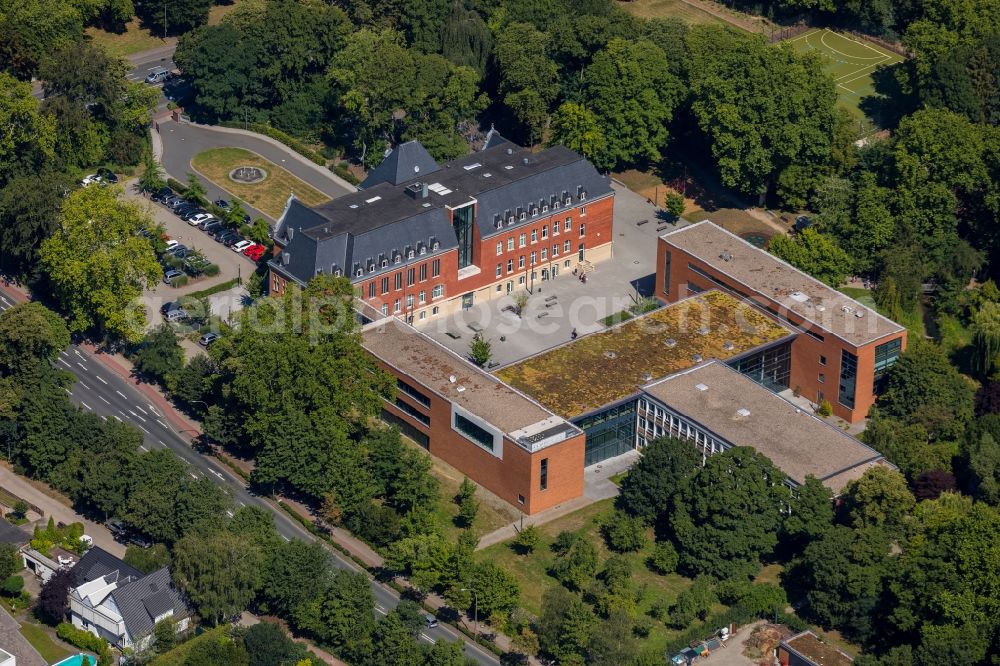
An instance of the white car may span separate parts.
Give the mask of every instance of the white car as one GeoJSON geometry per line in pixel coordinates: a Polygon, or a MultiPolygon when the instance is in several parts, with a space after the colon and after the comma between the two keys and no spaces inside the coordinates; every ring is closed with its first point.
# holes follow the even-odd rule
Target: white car
{"type": "Polygon", "coordinates": [[[241,253],[242,252],[251,246],[254,245],[253,241],[246,240],[242,240],[232,245],[231,249],[235,252],[241,253]]]}
{"type": "Polygon", "coordinates": [[[96,173],[85,176],[81,181],[81,184],[85,187],[102,181],[101,177],[96,173]]]}
{"type": "Polygon", "coordinates": [[[202,226],[211,222],[217,219],[215,216],[209,213],[201,213],[191,217],[188,221],[190,225],[195,226],[202,226]]]}
{"type": "Polygon", "coordinates": [[[177,246],[179,244],[178,240],[170,239],[166,241],[165,248],[166,250],[170,250],[177,246]]]}

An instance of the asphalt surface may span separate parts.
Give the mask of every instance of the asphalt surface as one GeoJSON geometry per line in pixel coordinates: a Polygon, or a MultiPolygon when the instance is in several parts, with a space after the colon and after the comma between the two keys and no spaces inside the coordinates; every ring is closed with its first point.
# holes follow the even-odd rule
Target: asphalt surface
{"type": "MultiPolygon", "coordinates": [[[[106,419],[114,419],[132,424],[144,433],[143,450],[169,448],[187,465],[189,473],[193,478],[207,477],[223,486],[231,496],[235,505],[256,505],[271,511],[278,533],[287,540],[294,538],[312,542],[316,538],[280,509],[248,491],[241,479],[235,477],[211,457],[197,452],[192,446],[193,431],[178,430],[134,386],[81,347],[71,344],[59,357],[57,365],[75,375],[77,380],[70,393],[72,399],[83,409],[97,414],[106,419]]],[[[436,628],[423,630],[420,640],[432,643],[441,640],[463,640],[465,654],[481,664],[497,665],[499,661],[493,654],[470,642],[452,628],[442,624],[436,628]]],[[[399,603],[398,593],[372,580],[371,585],[378,613],[384,615],[399,603]]],[[[358,572],[359,567],[328,548],[333,566],[358,572]]],[[[6,310],[17,302],[8,292],[0,288],[0,310],[6,310]]]]}

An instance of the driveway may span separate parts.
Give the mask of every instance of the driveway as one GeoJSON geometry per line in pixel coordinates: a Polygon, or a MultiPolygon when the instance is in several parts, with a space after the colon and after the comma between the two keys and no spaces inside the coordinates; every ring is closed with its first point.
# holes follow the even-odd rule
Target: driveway
{"type": "Polygon", "coordinates": [[[0,609],[0,647],[16,658],[18,666],[46,666],[46,662],[35,649],[20,632],[20,623],[16,620],[4,609],[0,609]]]}
{"type": "MultiPolygon", "coordinates": [[[[182,182],[186,182],[188,172],[194,172],[191,163],[194,156],[207,149],[222,147],[244,148],[258,154],[285,169],[333,199],[353,191],[326,169],[315,164],[281,144],[259,135],[238,132],[225,128],[216,128],[184,122],[161,121],[157,126],[163,149],[161,162],[167,174],[182,182]]],[[[209,199],[232,198],[230,194],[209,181],[198,176],[206,187],[209,199]]],[[[248,207],[251,217],[263,217],[274,222],[273,218],[248,207]]]]}
{"type": "Polygon", "coordinates": [[[93,537],[94,543],[109,552],[119,557],[124,557],[126,547],[114,540],[109,530],[105,526],[84,518],[69,507],[41,491],[24,478],[16,474],[5,466],[0,466],[0,486],[36,505],[45,511],[45,522],[50,515],[58,522],[68,524],[76,522],[83,522],[85,533],[93,537]]]}

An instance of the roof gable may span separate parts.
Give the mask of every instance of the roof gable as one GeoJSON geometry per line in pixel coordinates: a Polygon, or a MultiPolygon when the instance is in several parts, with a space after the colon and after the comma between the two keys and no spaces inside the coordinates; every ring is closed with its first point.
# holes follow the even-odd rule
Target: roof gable
{"type": "Polygon", "coordinates": [[[172,585],[168,568],[165,567],[120,587],[110,594],[123,618],[127,632],[134,640],[148,634],[152,631],[156,618],[173,611],[174,616],[186,615],[187,608],[176,589],[172,585]]]}
{"type": "Polygon", "coordinates": [[[395,146],[376,168],[370,171],[367,177],[360,185],[359,189],[367,189],[377,184],[385,182],[394,185],[438,171],[440,167],[418,140],[414,140],[395,146]]]}
{"type": "Polygon", "coordinates": [[[81,585],[107,575],[112,575],[116,581],[120,582],[128,578],[137,579],[145,576],[142,572],[97,546],[93,546],[88,551],[72,569],[77,585],[81,585]]]}

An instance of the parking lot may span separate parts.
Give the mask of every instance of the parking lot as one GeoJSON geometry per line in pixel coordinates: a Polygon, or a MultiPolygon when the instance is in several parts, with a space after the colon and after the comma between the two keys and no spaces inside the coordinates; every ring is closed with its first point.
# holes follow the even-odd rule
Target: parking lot
{"type": "MultiPolygon", "coordinates": [[[[141,202],[148,207],[155,221],[163,226],[168,236],[191,249],[197,249],[211,262],[219,266],[219,272],[217,276],[192,279],[184,286],[173,287],[160,281],[154,289],[147,291],[144,298],[148,323],[152,328],[163,321],[159,309],[164,303],[177,300],[181,296],[204,290],[239,277],[245,281],[256,269],[255,263],[248,258],[216,241],[200,229],[190,225],[161,204],[151,202],[149,198],[135,191],[134,182],[128,182],[126,186],[126,198],[141,202]]],[[[241,308],[246,296],[245,287],[238,287],[210,296],[211,311],[224,319],[228,317],[230,312],[241,308]]]]}

